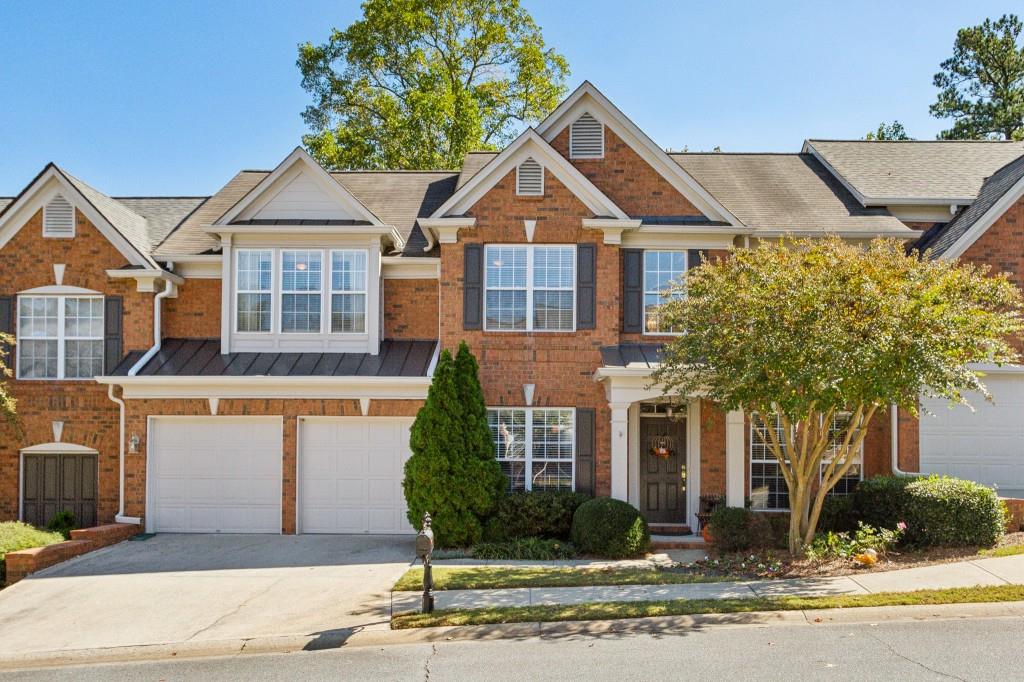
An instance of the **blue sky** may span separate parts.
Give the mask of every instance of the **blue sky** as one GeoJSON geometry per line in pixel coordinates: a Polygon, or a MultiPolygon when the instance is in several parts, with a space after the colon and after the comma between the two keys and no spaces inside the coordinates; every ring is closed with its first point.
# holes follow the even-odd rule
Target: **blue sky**
{"type": "MultiPolygon", "coordinates": [[[[240,168],[272,168],[298,143],[305,129],[299,114],[308,102],[295,65],[297,43],[325,40],[332,26],[343,27],[359,16],[358,2],[227,0],[40,2],[33,0],[0,0],[0,197],[16,194],[50,160],[112,195],[185,195],[213,193],[240,168]]],[[[944,125],[927,114],[936,92],[930,81],[940,62],[950,55],[956,29],[1012,10],[1012,3],[932,1],[928,2],[676,2],[591,0],[587,2],[521,0],[542,27],[546,41],[567,56],[572,69],[571,86],[589,78],[661,146],[704,151],[718,145],[725,151],[797,151],[805,137],[860,137],[883,120],[900,119],[913,137],[932,138],[944,125]]]]}

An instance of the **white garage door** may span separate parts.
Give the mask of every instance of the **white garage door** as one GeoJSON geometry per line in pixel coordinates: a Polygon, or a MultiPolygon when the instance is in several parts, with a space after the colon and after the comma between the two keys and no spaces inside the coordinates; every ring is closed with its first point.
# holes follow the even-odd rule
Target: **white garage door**
{"type": "Polygon", "coordinates": [[[1008,496],[1024,495],[1024,375],[992,373],[982,379],[993,396],[994,403],[987,403],[979,394],[967,396],[975,412],[961,405],[950,409],[946,400],[923,400],[922,405],[931,414],[922,414],[920,425],[920,455],[922,471],[950,475],[998,486],[1000,494],[1008,496]]]}
{"type": "Polygon", "coordinates": [[[300,424],[299,491],[299,533],[368,533],[401,534],[414,532],[407,519],[402,483],[405,461],[410,457],[409,432],[413,419],[373,417],[369,418],[303,418],[300,424]]]}
{"type": "Polygon", "coordinates": [[[171,418],[152,418],[150,428],[149,492],[146,524],[148,532],[245,533],[281,533],[282,418],[209,417],[171,418]]]}

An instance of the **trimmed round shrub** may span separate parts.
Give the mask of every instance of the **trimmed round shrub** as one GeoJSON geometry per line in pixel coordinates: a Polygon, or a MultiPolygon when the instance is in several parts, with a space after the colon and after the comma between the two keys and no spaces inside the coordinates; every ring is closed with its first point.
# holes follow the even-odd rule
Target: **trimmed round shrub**
{"type": "Polygon", "coordinates": [[[754,513],[744,507],[733,507],[719,506],[712,514],[709,521],[711,540],[716,549],[722,552],[744,551],[751,548],[754,543],[753,533],[754,513]]]}
{"type": "Polygon", "coordinates": [[[500,542],[521,538],[540,538],[568,540],[570,536],[573,516],[577,508],[591,497],[585,494],[567,491],[537,491],[535,492],[520,492],[500,497],[493,515],[486,523],[484,537],[491,542],[500,542]]]}
{"type": "Polygon", "coordinates": [[[909,497],[905,488],[917,479],[912,477],[894,476],[879,476],[863,480],[857,486],[853,494],[853,511],[857,519],[868,525],[881,528],[894,529],[900,521],[907,521],[909,504],[909,497]]]}
{"type": "Polygon", "coordinates": [[[596,498],[580,504],[573,516],[571,531],[571,541],[583,553],[614,559],[634,557],[646,552],[650,544],[650,533],[648,525],[636,508],[623,501],[610,498],[596,498]]]}
{"type": "Polygon", "coordinates": [[[908,505],[906,512],[907,533],[911,542],[929,546],[960,546],[969,545],[992,546],[1002,537],[1005,529],[1005,506],[993,489],[971,481],[947,477],[933,476],[914,480],[907,485],[908,505]]]}
{"type": "Polygon", "coordinates": [[[817,529],[818,532],[854,532],[857,528],[857,516],[855,512],[853,495],[831,495],[826,498],[822,507],[817,529]]]}

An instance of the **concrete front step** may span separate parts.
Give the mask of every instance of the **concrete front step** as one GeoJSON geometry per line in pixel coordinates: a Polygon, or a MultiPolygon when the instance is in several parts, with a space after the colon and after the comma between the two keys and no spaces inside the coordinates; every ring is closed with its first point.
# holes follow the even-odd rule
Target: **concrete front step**
{"type": "Polygon", "coordinates": [[[687,524],[665,523],[663,524],[653,523],[648,525],[653,536],[654,535],[679,536],[688,536],[693,534],[691,529],[687,524]]]}
{"type": "Polygon", "coordinates": [[[665,535],[652,533],[651,540],[651,550],[697,549],[705,549],[709,546],[700,535],[665,535]]]}

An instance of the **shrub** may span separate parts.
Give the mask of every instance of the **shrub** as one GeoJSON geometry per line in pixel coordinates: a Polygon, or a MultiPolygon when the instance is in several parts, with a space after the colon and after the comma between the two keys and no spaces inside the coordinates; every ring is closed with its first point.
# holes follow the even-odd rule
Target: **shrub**
{"type": "Polygon", "coordinates": [[[909,500],[905,488],[916,479],[910,477],[880,476],[867,479],[858,484],[853,494],[853,507],[858,519],[871,526],[893,529],[900,520],[907,520],[909,500]]]}
{"type": "Polygon", "coordinates": [[[531,537],[522,537],[511,540],[500,542],[486,542],[475,545],[470,552],[472,558],[484,560],[535,560],[533,561],[573,559],[577,555],[577,550],[571,543],[560,540],[531,537]]]}
{"type": "Polygon", "coordinates": [[[812,543],[805,550],[807,558],[814,560],[823,560],[845,558],[850,558],[870,549],[882,556],[899,542],[903,533],[902,529],[890,530],[859,523],[855,532],[835,532],[829,531],[817,534],[812,543]]]}
{"type": "Polygon", "coordinates": [[[749,520],[750,547],[754,549],[782,549],[788,547],[789,515],[785,513],[752,513],[749,520]]]}
{"type": "Polygon", "coordinates": [[[426,402],[418,413],[410,434],[411,455],[405,464],[403,488],[408,507],[408,519],[415,529],[420,527],[424,512],[431,513],[436,544],[439,548],[472,545],[482,537],[482,520],[490,515],[505,483],[505,478],[496,459],[475,360],[463,342],[455,359],[445,349],[436,367],[426,402]]]}
{"type": "Polygon", "coordinates": [[[908,506],[906,510],[909,539],[915,543],[928,546],[952,546],[969,545],[992,546],[1002,537],[1005,527],[1005,506],[993,489],[971,481],[946,477],[933,476],[914,480],[906,487],[908,506]]]}
{"type": "Polygon", "coordinates": [[[854,507],[854,495],[829,495],[824,502],[819,519],[818,528],[819,532],[851,532],[856,530],[858,526],[857,517],[854,507]]]}
{"type": "Polygon", "coordinates": [[[76,528],[76,522],[74,514],[69,510],[63,510],[56,513],[46,526],[47,531],[59,533],[66,539],[70,539],[70,531],[76,528]]]}
{"type": "Polygon", "coordinates": [[[596,498],[580,504],[573,516],[571,534],[572,541],[582,553],[615,559],[632,557],[645,553],[650,544],[650,533],[648,525],[636,508],[623,501],[607,498],[596,498]]]}
{"type": "Polygon", "coordinates": [[[31,525],[20,522],[14,521],[10,522],[0,522],[0,585],[4,579],[5,557],[9,552],[55,544],[63,541],[64,537],[58,533],[50,532],[38,529],[31,525]]]}
{"type": "Polygon", "coordinates": [[[755,514],[747,508],[719,506],[712,514],[709,521],[712,544],[721,552],[743,551],[753,546],[753,538],[752,527],[755,523],[754,518],[755,514]]]}
{"type": "Polygon", "coordinates": [[[516,493],[499,498],[495,512],[485,527],[484,537],[489,541],[502,541],[511,539],[532,537],[568,540],[570,536],[573,516],[577,508],[590,497],[584,494],[566,491],[539,491],[516,493]]]}

